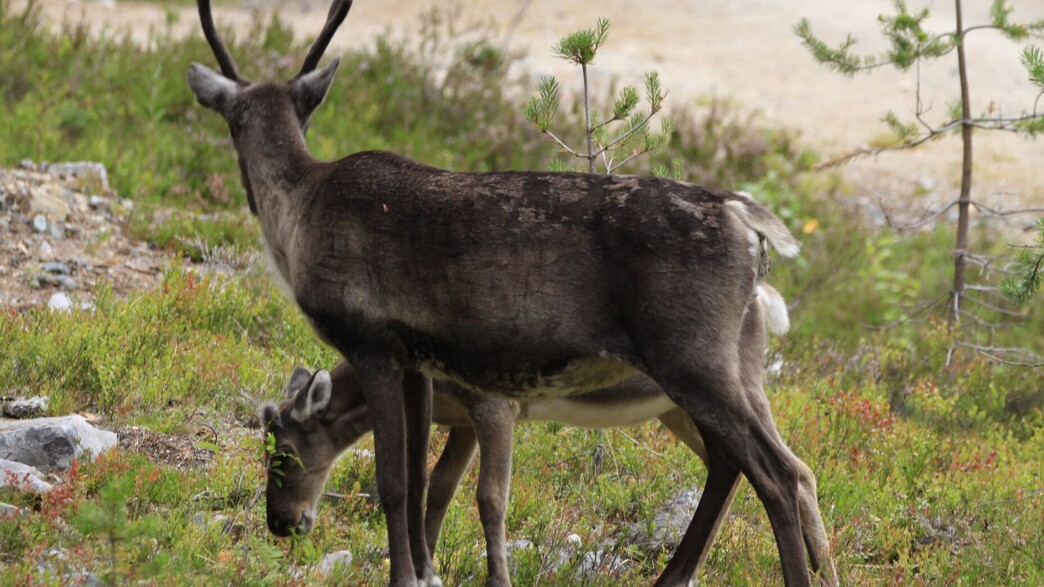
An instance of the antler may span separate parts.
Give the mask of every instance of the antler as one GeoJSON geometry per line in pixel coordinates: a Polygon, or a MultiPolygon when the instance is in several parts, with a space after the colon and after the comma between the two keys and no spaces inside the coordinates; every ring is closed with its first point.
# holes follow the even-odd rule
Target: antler
{"type": "Polygon", "coordinates": [[[335,32],[344,20],[352,4],[352,0],[334,0],[330,8],[326,24],[306,56],[301,69],[296,77],[300,77],[314,70],[326,49],[335,32]]]}
{"type": "Polygon", "coordinates": [[[209,0],[198,0],[198,6],[201,23],[204,34],[217,60],[223,75],[227,78],[234,81],[239,82],[243,81],[239,74],[232,58],[227,48],[217,34],[211,12],[211,8],[209,0]]]}

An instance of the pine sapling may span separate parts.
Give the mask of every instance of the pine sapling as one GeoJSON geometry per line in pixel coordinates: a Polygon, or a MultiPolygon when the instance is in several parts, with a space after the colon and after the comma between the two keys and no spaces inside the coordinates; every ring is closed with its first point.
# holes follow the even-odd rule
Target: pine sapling
{"type": "MultiPolygon", "coordinates": [[[[611,114],[605,116],[591,110],[591,92],[588,70],[599,50],[608,38],[610,24],[607,19],[599,19],[595,28],[572,33],[561,39],[552,49],[556,56],[580,66],[583,80],[584,123],[585,149],[574,149],[550,129],[559,111],[559,81],[551,76],[542,77],[539,82],[537,95],[531,97],[523,108],[523,114],[534,123],[539,130],[553,139],[562,150],[574,157],[587,160],[587,172],[612,173],[637,157],[665,145],[674,131],[674,122],[668,118],[662,118],[659,132],[650,131],[650,121],[661,110],[668,91],[662,87],[657,71],[645,73],[644,88],[648,111],[638,111],[641,99],[635,86],[625,86],[613,101],[611,114]]],[[[554,160],[551,167],[557,170],[570,170],[568,165],[554,160]]],[[[663,175],[672,174],[672,169],[658,169],[663,175]]]]}

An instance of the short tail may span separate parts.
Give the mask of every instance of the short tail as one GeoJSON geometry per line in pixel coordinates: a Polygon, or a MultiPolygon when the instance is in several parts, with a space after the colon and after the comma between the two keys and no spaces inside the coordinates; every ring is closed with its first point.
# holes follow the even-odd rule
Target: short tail
{"type": "Polygon", "coordinates": [[[767,329],[774,334],[783,336],[789,329],[790,325],[789,316],[785,300],[775,288],[765,283],[759,283],[756,288],[756,298],[762,310],[767,329]]]}
{"type": "Polygon", "coordinates": [[[750,229],[766,240],[769,246],[785,257],[793,257],[797,255],[800,249],[799,244],[782,221],[769,210],[754,200],[750,194],[743,192],[734,192],[737,198],[728,200],[725,205],[730,210],[750,229]]]}

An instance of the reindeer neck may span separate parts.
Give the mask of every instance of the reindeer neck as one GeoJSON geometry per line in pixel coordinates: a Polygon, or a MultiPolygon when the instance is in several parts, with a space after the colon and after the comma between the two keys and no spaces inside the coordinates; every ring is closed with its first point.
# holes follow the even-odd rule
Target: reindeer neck
{"type": "Polygon", "coordinates": [[[299,215],[300,206],[314,181],[313,177],[319,163],[309,152],[303,136],[298,129],[265,128],[266,137],[240,149],[244,172],[251,188],[256,207],[256,211],[265,239],[269,246],[281,252],[284,248],[281,240],[283,235],[288,235],[287,222],[294,222],[299,215]]]}

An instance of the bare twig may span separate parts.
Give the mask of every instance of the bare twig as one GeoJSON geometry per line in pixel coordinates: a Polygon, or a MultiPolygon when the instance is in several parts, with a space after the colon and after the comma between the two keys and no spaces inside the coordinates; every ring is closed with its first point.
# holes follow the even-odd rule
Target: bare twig
{"type": "Polygon", "coordinates": [[[815,170],[822,170],[838,166],[858,158],[872,156],[887,152],[907,150],[941,137],[949,132],[965,125],[976,128],[988,130],[1012,130],[1017,123],[1039,118],[1043,115],[1035,113],[1015,117],[980,118],[958,119],[950,121],[939,127],[930,127],[924,135],[914,140],[909,140],[898,145],[893,145],[871,148],[860,148],[827,160],[817,165],[815,170]]]}
{"type": "MultiPolygon", "coordinates": [[[[955,199],[941,209],[927,216],[923,215],[920,219],[909,224],[901,225],[897,225],[893,223],[892,219],[884,205],[883,201],[879,201],[879,205],[885,217],[886,222],[891,229],[901,232],[915,229],[930,224],[936,219],[957,205],[958,203],[955,199]]],[[[931,208],[926,208],[923,213],[928,213],[931,208]]]]}
{"type": "Polygon", "coordinates": [[[543,133],[549,136],[565,151],[576,157],[581,158],[587,158],[587,155],[582,154],[576,151],[571,148],[560,139],[553,133],[549,130],[544,130],[543,133]]]}
{"type": "Polygon", "coordinates": [[[992,347],[976,345],[969,343],[956,343],[961,346],[968,348],[993,361],[1008,365],[1037,368],[1038,367],[1044,367],[1044,358],[1026,349],[1015,347],[992,347]],[[997,356],[998,353],[1006,353],[1019,354],[1027,359],[1026,361],[1011,361],[997,356]]]}

